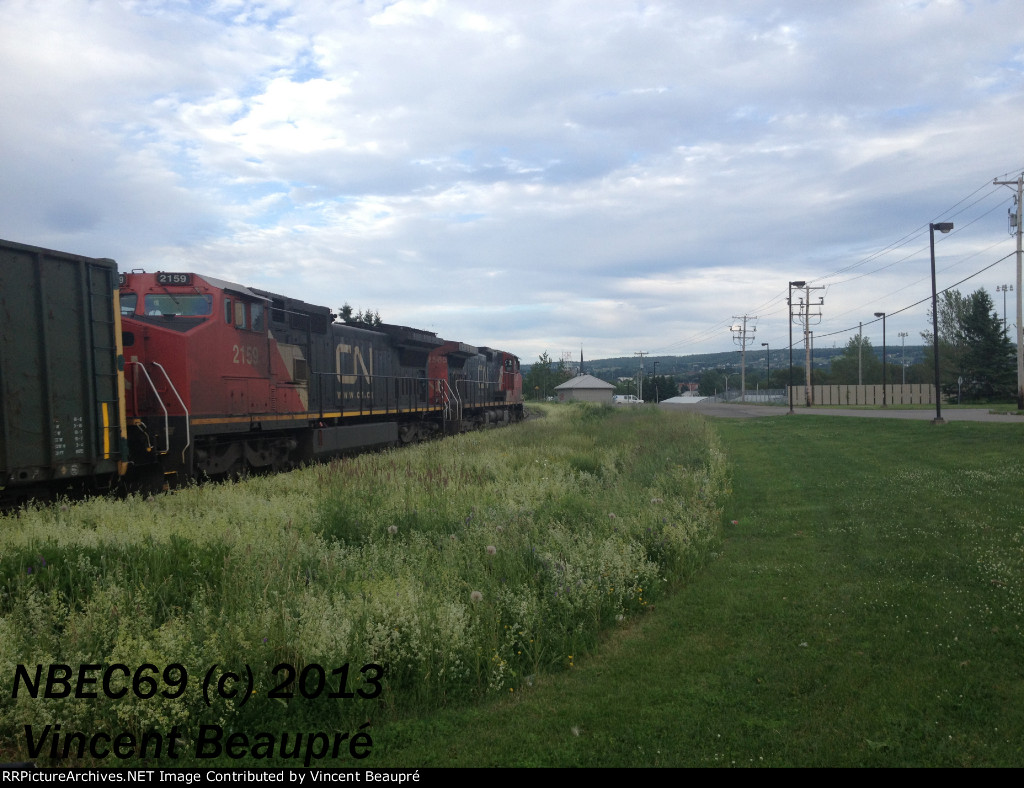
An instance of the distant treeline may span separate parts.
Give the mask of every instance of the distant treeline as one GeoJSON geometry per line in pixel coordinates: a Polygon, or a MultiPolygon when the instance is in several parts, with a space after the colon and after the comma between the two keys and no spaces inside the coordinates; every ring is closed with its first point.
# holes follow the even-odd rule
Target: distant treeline
{"type": "MultiPolygon", "coordinates": [[[[645,375],[652,375],[655,369],[654,362],[658,363],[657,374],[672,377],[681,382],[699,382],[701,375],[707,370],[740,371],[740,352],[735,351],[679,356],[646,356],[643,365],[645,375]]],[[[610,382],[625,377],[635,377],[640,368],[639,360],[633,356],[602,359],[585,360],[583,369],[586,373],[610,382]]],[[[900,364],[904,351],[907,367],[923,362],[931,346],[917,345],[908,345],[904,348],[890,345],[886,348],[890,364],[900,364]]],[[[841,356],[847,351],[845,347],[814,348],[812,363],[813,368],[828,369],[831,365],[833,358],[841,356]]],[[[759,370],[766,371],[769,357],[763,348],[747,350],[746,366],[748,372],[759,370]]],[[[770,364],[773,372],[789,365],[789,351],[786,347],[779,349],[772,348],[770,352],[770,364]]],[[[794,363],[802,368],[805,358],[803,346],[794,347],[794,363]]],[[[872,347],[871,351],[881,360],[882,347],[872,347]]],[[[529,372],[534,364],[523,364],[524,375],[529,372]]],[[[578,362],[571,362],[574,369],[578,368],[578,362]]]]}

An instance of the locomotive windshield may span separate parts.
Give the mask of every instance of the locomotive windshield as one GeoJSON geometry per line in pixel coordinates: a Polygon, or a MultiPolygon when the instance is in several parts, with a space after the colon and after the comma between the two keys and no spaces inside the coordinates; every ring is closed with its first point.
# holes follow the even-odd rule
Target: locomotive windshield
{"type": "Polygon", "coordinates": [[[146,294],[144,301],[144,314],[149,315],[205,316],[212,314],[212,295],[196,294],[146,294]]]}
{"type": "Polygon", "coordinates": [[[122,292],[119,299],[120,305],[120,311],[122,316],[126,316],[134,314],[138,298],[137,293],[122,292]]]}

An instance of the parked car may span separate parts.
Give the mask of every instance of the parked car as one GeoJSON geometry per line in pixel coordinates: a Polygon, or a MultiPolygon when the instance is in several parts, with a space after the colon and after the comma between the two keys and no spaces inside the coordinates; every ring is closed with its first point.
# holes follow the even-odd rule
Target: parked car
{"type": "Polygon", "coordinates": [[[619,405],[638,405],[643,403],[636,395],[615,395],[613,398],[613,403],[619,405]]]}

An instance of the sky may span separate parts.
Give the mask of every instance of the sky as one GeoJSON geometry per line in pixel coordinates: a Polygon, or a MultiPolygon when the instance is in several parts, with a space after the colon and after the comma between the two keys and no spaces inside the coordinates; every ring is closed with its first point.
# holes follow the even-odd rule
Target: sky
{"type": "Polygon", "coordinates": [[[860,322],[875,346],[883,344],[873,313],[886,311],[888,343],[921,344],[930,293],[928,222],[954,221],[955,232],[937,237],[938,288],[987,289],[1002,314],[1001,284],[1014,285],[1007,307],[1014,323],[1015,242],[1007,227],[1014,191],[991,182],[1015,179],[1024,167],[1024,7],[1018,0],[716,0],[211,0],[0,0],[0,238],[116,260],[122,270],[194,271],[329,306],[377,310],[385,322],[414,326],[470,344],[501,348],[523,357],[681,355],[739,349],[733,326],[748,316],[748,348],[788,346],[787,282],[801,280],[813,286],[815,346],[844,346],[860,322]]]}

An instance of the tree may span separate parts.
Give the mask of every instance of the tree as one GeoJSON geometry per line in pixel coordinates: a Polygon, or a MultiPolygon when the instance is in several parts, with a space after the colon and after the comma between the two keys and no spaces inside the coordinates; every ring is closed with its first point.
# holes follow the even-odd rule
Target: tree
{"type": "MultiPolygon", "coordinates": [[[[903,373],[901,365],[888,362],[884,376],[881,357],[881,349],[874,348],[869,338],[859,335],[854,335],[850,339],[842,355],[833,359],[831,363],[829,383],[839,385],[881,385],[884,379],[888,384],[898,384],[902,382],[903,373]]],[[[887,356],[893,357],[893,345],[886,348],[887,356]]]]}
{"type": "MultiPolygon", "coordinates": [[[[778,368],[773,366],[767,388],[778,389],[784,389],[788,387],[789,383],[789,369],[788,363],[778,368]]],[[[802,378],[803,372],[802,368],[794,368],[794,384],[797,386],[802,378]]]]}
{"type": "Polygon", "coordinates": [[[342,322],[349,324],[363,324],[369,326],[379,326],[383,323],[378,311],[368,309],[364,311],[353,312],[352,306],[347,303],[339,310],[339,317],[342,322]]]}
{"type": "MultiPolygon", "coordinates": [[[[961,330],[963,315],[967,312],[968,299],[957,290],[948,290],[938,295],[938,341],[940,380],[940,388],[946,392],[951,391],[956,392],[956,381],[961,369],[964,350],[964,342],[961,330]]],[[[924,363],[930,380],[934,380],[934,354],[927,354],[924,363]]],[[[931,328],[921,332],[922,339],[929,345],[934,345],[931,328]]],[[[929,325],[932,326],[932,311],[930,307],[927,312],[929,325]]]]}
{"type": "Polygon", "coordinates": [[[831,363],[832,382],[836,384],[853,385],[860,383],[867,385],[882,382],[882,368],[881,363],[869,339],[861,335],[854,335],[849,340],[843,354],[833,359],[831,363]]]}
{"type": "Polygon", "coordinates": [[[1015,398],[1016,380],[1016,366],[1015,351],[1003,328],[1003,322],[996,314],[990,296],[983,288],[971,294],[969,309],[963,317],[961,330],[965,347],[961,362],[961,377],[965,380],[962,392],[964,399],[983,401],[1010,399],[1015,398]]]}
{"type": "Polygon", "coordinates": [[[617,379],[614,384],[615,388],[614,395],[626,395],[630,394],[637,395],[636,379],[630,379],[617,379]]]}
{"type": "Polygon", "coordinates": [[[713,370],[706,370],[701,375],[698,387],[698,393],[702,396],[713,396],[717,393],[724,394],[728,387],[729,392],[738,396],[739,390],[740,374],[733,369],[724,370],[717,368],[713,370]]]}
{"type": "Polygon", "coordinates": [[[678,395],[678,388],[674,377],[662,375],[652,376],[645,377],[643,388],[644,401],[649,402],[659,402],[678,395]]]}
{"type": "Polygon", "coordinates": [[[568,380],[570,376],[565,367],[564,362],[560,362],[556,369],[552,369],[553,361],[545,350],[538,358],[537,362],[532,365],[523,382],[524,397],[542,399],[553,395],[555,387],[568,380]]]}
{"type": "MultiPolygon", "coordinates": [[[[1015,392],[1015,351],[1003,328],[1002,320],[996,316],[991,298],[983,288],[966,297],[954,290],[943,292],[938,303],[939,355],[940,387],[947,396],[955,396],[959,393],[962,399],[977,401],[999,399],[1013,399],[1015,392]]],[[[929,355],[925,363],[930,376],[934,380],[934,359],[929,355]]],[[[921,334],[927,343],[932,343],[932,331],[926,331],[921,334]]]]}

